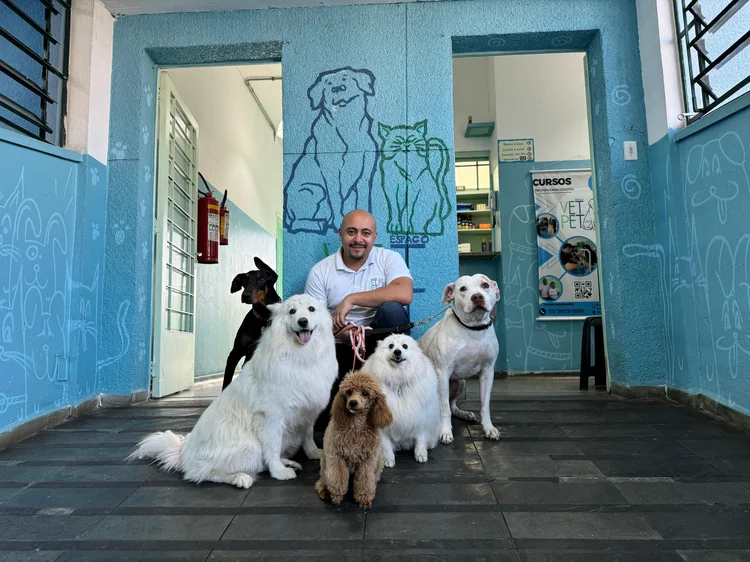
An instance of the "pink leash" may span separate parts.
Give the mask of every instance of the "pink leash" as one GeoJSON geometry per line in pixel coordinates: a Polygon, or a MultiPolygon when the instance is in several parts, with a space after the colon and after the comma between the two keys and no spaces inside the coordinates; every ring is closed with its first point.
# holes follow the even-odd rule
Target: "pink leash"
{"type": "Polygon", "coordinates": [[[349,337],[354,353],[352,370],[356,370],[356,362],[358,358],[360,362],[363,365],[365,361],[364,357],[366,353],[365,336],[365,331],[371,328],[364,326],[358,326],[354,329],[349,331],[349,337]]]}

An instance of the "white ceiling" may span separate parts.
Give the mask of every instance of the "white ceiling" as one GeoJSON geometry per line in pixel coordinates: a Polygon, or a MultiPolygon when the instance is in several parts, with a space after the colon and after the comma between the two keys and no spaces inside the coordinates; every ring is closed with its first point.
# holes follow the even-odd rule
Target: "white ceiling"
{"type": "MultiPolygon", "coordinates": [[[[279,79],[275,81],[252,81],[251,85],[273,123],[277,126],[282,118],[282,83],[279,79]]],[[[236,67],[244,80],[250,77],[278,77],[282,76],[282,65],[279,63],[266,64],[244,65],[236,67]]],[[[248,92],[249,104],[254,102],[248,92]]]]}
{"type": "Polygon", "coordinates": [[[358,4],[377,4],[398,3],[420,1],[442,1],[440,0],[102,0],[106,7],[115,15],[144,14],[179,12],[226,11],[277,8],[288,8],[334,6],[358,4]]]}

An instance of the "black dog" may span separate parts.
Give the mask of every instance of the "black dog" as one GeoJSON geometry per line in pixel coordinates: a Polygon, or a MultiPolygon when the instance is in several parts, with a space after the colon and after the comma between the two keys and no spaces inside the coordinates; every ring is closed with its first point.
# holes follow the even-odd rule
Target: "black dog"
{"type": "Polygon", "coordinates": [[[255,256],[254,262],[258,270],[252,270],[236,276],[231,284],[231,294],[244,288],[241,297],[242,303],[251,304],[252,308],[245,317],[236,335],[233,348],[228,357],[225,370],[222,389],[226,388],[232,381],[235,370],[241,358],[245,357],[245,363],[251,359],[261,335],[270,322],[270,312],[265,305],[282,302],[274,287],[278,277],[277,273],[261,260],[255,256]]]}

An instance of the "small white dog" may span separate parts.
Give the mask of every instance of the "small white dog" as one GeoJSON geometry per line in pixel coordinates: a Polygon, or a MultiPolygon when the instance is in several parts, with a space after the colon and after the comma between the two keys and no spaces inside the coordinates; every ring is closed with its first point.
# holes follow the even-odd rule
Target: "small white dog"
{"type": "Polygon", "coordinates": [[[442,319],[427,331],[419,342],[421,348],[432,361],[438,374],[441,415],[440,441],[445,444],[453,442],[451,414],[466,421],[477,422],[476,414],[458,409],[457,400],[465,385],[465,379],[480,374],[481,423],[486,439],[500,440],[500,432],[492,425],[489,407],[494,375],[494,367],[499,351],[499,344],[492,323],[491,313],[500,295],[497,283],[480,274],[470,276],[463,276],[445,287],[442,300],[443,306],[454,303],[442,319]]]}
{"type": "Polygon", "coordinates": [[[272,312],[270,327],[266,329],[251,360],[242,368],[242,375],[226,388],[201,415],[191,433],[185,436],[177,435],[170,431],[153,433],[142,440],[128,459],[154,458],[165,471],[178,470],[183,472],[185,480],[196,482],[208,481],[231,484],[240,488],[250,488],[257,474],[267,469],[273,478],[283,480],[295,478],[295,469],[300,470],[302,465],[288,459],[303,447],[308,459],[320,459],[322,452],[313,441],[313,424],[329,402],[331,389],[338,373],[331,316],[323,304],[308,295],[295,295],[282,303],[267,305],[272,312]]]}
{"type": "Polygon", "coordinates": [[[438,441],[440,426],[440,406],[438,396],[438,381],[436,372],[430,360],[424,354],[415,340],[406,335],[394,334],[379,342],[374,353],[365,363],[362,370],[375,376],[381,381],[388,406],[392,412],[393,422],[383,430],[382,449],[386,467],[393,467],[395,463],[394,450],[413,448],[416,461],[422,463],[428,461],[428,450],[434,448],[438,441]]]}

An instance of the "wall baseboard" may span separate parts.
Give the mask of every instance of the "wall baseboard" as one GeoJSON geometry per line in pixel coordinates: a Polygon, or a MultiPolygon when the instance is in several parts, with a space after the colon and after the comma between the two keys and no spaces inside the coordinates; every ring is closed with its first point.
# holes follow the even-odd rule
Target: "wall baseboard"
{"type": "Polygon", "coordinates": [[[663,400],[667,398],[667,390],[665,386],[639,386],[633,387],[612,383],[610,387],[610,393],[630,399],[659,399],[663,400]]]}
{"type": "Polygon", "coordinates": [[[20,425],[0,434],[0,451],[20,441],[45,429],[60,425],[70,417],[80,417],[91,413],[101,408],[120,408],[147,401],[149,397],[148,391],[140,391],[127,396],[102,395],[92,398],[74,406],[69,406],[43,415],[25,422],[20,425]]]}
{"type": "Polygon", "coordinates": [[[667,389],[667,395],[669,399],[676,402],[704,412],[716,418],[726,422],[742,430],[750,432],[750,416],[733,409],[730,407],[720,403],[713,399],[702,394],[691,394],[682,390],[672,389],[667,389]]]}

